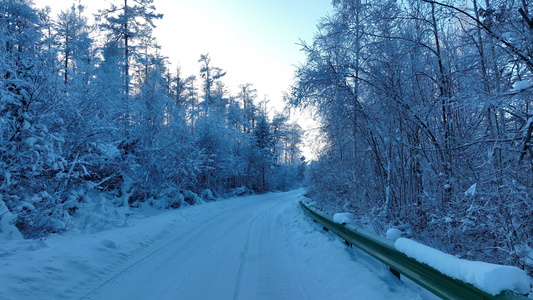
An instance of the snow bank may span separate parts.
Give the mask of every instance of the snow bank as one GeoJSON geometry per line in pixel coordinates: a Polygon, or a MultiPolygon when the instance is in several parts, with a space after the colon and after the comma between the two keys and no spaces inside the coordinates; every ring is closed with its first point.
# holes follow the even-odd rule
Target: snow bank
{"type": "Polygon", "coordinates": [[[344,224],[353,223],[353,218],[352,214],[348,213],[336,213],[333,218],[333,221],[338,224],[344,224]]]}
{"type": "Polygon", "coordinates": [[[394,243],[397,250],[418,261],[426,264],[451,277],[473,285],[478,288],[492,295],[497,295],[506,290],[513,291],[522,294],[526,294],[530,292],[530,280],[525,271],[515,267],[492,264],[483,262],[463,260],[430,247],[405,238],[400,238],[394,243]]]}

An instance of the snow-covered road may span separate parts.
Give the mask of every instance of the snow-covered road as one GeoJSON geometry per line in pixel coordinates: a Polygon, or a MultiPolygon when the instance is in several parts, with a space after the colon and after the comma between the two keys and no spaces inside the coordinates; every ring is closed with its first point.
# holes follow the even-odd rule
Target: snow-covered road
{"type": "Polygon", "coordinates": [[[181,209],[135,222],[127,227],[109,230],[89,235],[82,234],[51,237],[44,246],[25,251],[21,250],[0,257],[0,299],[304,299],[425,299],[434,297],[412,283],[400,282],[382,265],[360,251],[348,248],[332,234],[321,231],[320,227],[301,211],[297,203],[300,191],[229,199],[181,209]]]}

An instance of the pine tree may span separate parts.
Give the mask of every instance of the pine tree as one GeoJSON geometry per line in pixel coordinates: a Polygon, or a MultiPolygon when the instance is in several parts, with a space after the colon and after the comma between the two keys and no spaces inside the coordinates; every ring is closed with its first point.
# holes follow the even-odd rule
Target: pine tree
{"type": "Polygon", "coordinates": [[[254,131],[254,135],[255,139],[252,150],[253,152],[253,164],[259,176],[259,182],[258,191],[264,192],[268,190],[268,184],[266,178],[268,172],[275,162],[275,155],[273,151],[273,141],[268,121],[266,117],[267,116],[259,115],[257,125],[254,131]]]}
{"type": "Polygon", "coordinates": [[[152,0],[125,0],[122,6],[111,5],[109,9],[99,11],[98,18],[105,18],[105,22],[101,24],[101,28],[108,32],[108,37],[109,41],[120,42],[117,44],[123,51],[122,57],[124,85],[124,94],[129,98],[130,90],[131,62],[140,54],[135,51],[136,42],[142,38],[147,37],[145,34],[155,27],[154,20],[161,19],[164,15],[155,13],[155,7],[152,0]]]}

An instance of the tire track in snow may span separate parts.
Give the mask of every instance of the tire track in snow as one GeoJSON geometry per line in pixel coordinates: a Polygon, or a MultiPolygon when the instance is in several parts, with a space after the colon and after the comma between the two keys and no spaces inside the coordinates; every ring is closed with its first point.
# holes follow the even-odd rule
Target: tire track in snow
{"type": "MultiPolygon", "coordinates": [[[[234,297],[232,299],[237,300],[239,296],[240,286],[241,284],[244,267],[246,263],[246,258],[248,250],[250,238],[251,230],[251,225],[248,230],[248,233],[246,242],[243,250],[241,256],[241,260],[237,276],[237,279],[235,285],[234,297]]],[[[258,216],[251,222],[253,223],[260,216],[258,216]]]]}
{"type": "Polygon", "coordinates": [[[258,218],[266,216],[270,211],[274,209],[279,205],[279,201],[278,201],[265,211],[263,213],[259,214],[250,222],[250,226],[248,228],[247,237],[245,245],[243,251],[241,255],[242,258],[240,264],[235,285],[235,290],[233,298],[235,300],[239,299],[239,296],[242,282],[242,278],[244,271],[245,266],[247,262],[248,251],[249,251],[250,238],[252,235],[252,229],[257,222],[258,218]]]}
{"type": "Polygon", "coordinates": [[[233,299],[310,299],[301,282],[293,271],[293,266],[289,259],[280,234],[284,229],[278,221],[278,218],[288,203],[284,200],[278,200],[270,207],[257,216],[249,226],[247,240],[247,253],[248,257],[242,262],[239,272],[239,277],[233,299]]]}
{"type": "MultiPolygon", "coordinates": [[[[157,254],[161,252],[177,242],[182,241],[182,244],[187,244],[196,239],[195,235],[211,225],[209,223],[202,223],[198,225],[181,234],[174,238],[170,241],[166,243],[140,258],[100,284],[95,288],[86,293],[81,299],[94,299],[98,298],[98,294],[99,290],[113,282],[117,281],[118,278],[132,272],[135,268],[139,268],[142,264],[146,262],[157,254]],[[191,236],[187,240],[181,241],[187,236],[191,236]]],[[[227,210],[223,210],[223,211],[215,215],[211,219],[211,221],[222,216],[223,215],[228,213],[227,210]]],[[[167,235],[165,234],[158,234],[155,240],[162,239],[167,235]]],[[[250,203],[245,204],[237,207],[239,208],[249,205],[250,203]]],[[[236,223],[241,222],[241,219],[236,222],[236,223]]]]}

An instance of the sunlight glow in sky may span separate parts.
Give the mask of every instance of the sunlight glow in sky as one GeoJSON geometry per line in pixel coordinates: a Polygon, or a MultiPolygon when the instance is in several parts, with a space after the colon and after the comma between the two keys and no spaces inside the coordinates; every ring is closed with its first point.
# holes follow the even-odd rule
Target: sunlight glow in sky
{"type": "MultiPolygon", "coordinates": [[[[232,95],[237,95],[239,84],[252,83],[258,91],[258,100],[262,100],[266,94],[274,107],[280,110],[282,106],[282,92],[287,90],[291,83],[295,65],[304,61],[304,56],[297,44],[299,39],[310,41],[316,29],[316,25],[319,19],[326,16],[331,7],[331,0],[272,0],[268,1],[250,0],[155,0],[154,4],[158,13],[164,13],[163,19],[156,21],[156,27],[154,34],[162,47],[161,51],[163,55],[167,56],[172,64],[171,71],[175,72],[177,65],[181,67],[183,76],[198,75],[199,67],[198,60],[201,54],[210,53],[212,65],[223,69],[228,73],[223,79],[232,95]]],[[[67,9],[78,0],[34,0],[37,7],[51,6],[54,17],[62,10],[67,9]]],[[[80,2],[87,7],[87,16],[92,20],[91,14],[100,9],[109,7],[111,1],[120,4],[123,1],[87,0],[80,2]]]]}

